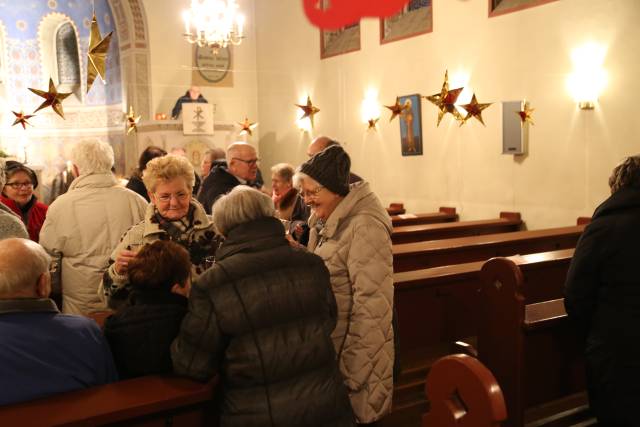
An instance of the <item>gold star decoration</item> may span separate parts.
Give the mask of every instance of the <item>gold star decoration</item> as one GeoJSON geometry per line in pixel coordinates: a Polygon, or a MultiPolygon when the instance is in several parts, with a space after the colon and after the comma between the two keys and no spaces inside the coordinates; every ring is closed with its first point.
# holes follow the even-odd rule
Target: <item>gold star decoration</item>
{"type": "Polygon", "coordinates": [[[255,127],[257,127],[258,123],[252,122],[249,121],[247,117],[246,116],[243,122],[237,122],[239,126],[240,125],[241,129],[239,133],[240,135],[247,134],[252,137],[252,132],[255,127]]]}
{"type": "Polygon", "coordinates": [[[16,116],[16,118],[12,125],[13,127],[17,124],[21,124],[24,130],[26,130],[26,126],[27,124],[32,125],[27,120],[35,116],[33,115],[25,115],[22,110],[18,113],[14,111],[11,112],[16,116]]]}
{"type": "Polygon", "coordinates": [[[130,106],[128,115],[126,117],[127,135],[131,134],[133,132],[137,132],[137,125],[141,117],[142,116],[136,116],[135,114],[132,106],[130,106]]]}
{"type": "Polygon", "coordinates": [[[438,127],[443,117],[447,113],[452,114],[456,120],[462,121],[463,120],[462,116],[456,108],[455,103],[460,94],[464,88],[457,88],[449,91],[448,74],[448,69],[445,73],[445,79],[440,93],[424,97],[439,108],[437,124],[438,127]]]}
{"type": "Polygon", "coordinates": [[[113,32],[111,32],[103,38],[101,36],[95,13],[94,11],[91,23],[90,39],[89,42],[87,68],[87,93],[88,93],[97,75],[106,85],[106,78],[105,80],[107,54],[111,38],[113,32]]]}
{"type": "Polygon", "coordinates": [[[377,122],[379,121],[379,118],[375,118],[371,119],[368,119],[368,130],[371,129],[376,129],[377,122]]]}
{"type": "Polygon", "coordinates": [[[389,121],[390,122],[396,117],[402,113],[402,112],[406,107],[400,104],[398,99],[400,98],[396,97],[395,104],[390,106],[386,106],[384,107],[390,110],[392,114],[389,121]]]}
{"type": "Polygon", "coordinates": [[[529,107],[529,103],[525,101],[523,103],[523,110],[515,112],[520,118],[521,122],[522,127],[523,126],[527,123],[534,125],[534,123],[532,119],[532,112],[536,109],[530,108],[529,107]]]}
{"type": "Polygon", "coordinates": [[[486,126],[483,121],[482,116],[482,111],[487,108],[492,104],[490,103],[478,103],[474,92],[471,102],[468,104],[460,105],[467,113],[460,125],[464,124],[469,118],[474,117],[484,125],[482,126],[486,126]]]}
{"type": "Polygon", "coordinates": [[[320,109],[314,106],[311,101],[310,97],[308,95],[306,105],[296,104],[295,105],[300,108],[301,108],[304,114],[300,117],[300,120],[308,117],[310,120],[312,128],[314,124],[314,115],[319,112],[320,112],[320,109]]]}
{"type": "Polygon", "coordinates": [[[41,97],[46,100],[34,111],[34,113],[42,109],[50,106],[58,115],[64,119],[64,114],[62,106],[62,101],[72,93],[61,93],[57,92],[55,85],[54,86],[53,81],[50,77],[49,82],[49,90],[47,91],[32,88],[28,88],[30,91],[41,97]]]}

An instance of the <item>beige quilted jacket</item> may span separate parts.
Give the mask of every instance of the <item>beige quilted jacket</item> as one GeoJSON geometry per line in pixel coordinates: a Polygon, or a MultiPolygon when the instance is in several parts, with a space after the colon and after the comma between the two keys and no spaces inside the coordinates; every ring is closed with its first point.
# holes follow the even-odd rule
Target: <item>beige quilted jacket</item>
{"type": "Polygon", "coordinates": [[[359,423],[370,423],[383,417],[391,408],[393,385],[393,366],[394,354],[392,321],[393,285],[392,250],[390,236],[392,228],[389,216],[366,182],[359,182],[352,185],[349,193],[339,204],[319,232],[317,228],[318,219],[313,214],[309,221],[311,232],[308,248],[323,259],[330,273],[331,283],[338,307],[338,321],[332,337],[339,359],[339,364],[349,390],[352,406],[359,423]]]}

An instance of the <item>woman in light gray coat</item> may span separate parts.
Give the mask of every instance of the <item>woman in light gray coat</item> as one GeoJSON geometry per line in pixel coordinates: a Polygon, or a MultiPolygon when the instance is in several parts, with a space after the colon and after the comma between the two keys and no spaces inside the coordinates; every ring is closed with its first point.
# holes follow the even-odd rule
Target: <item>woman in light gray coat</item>
{"type": "Polygon", "coordinates": [[[312,208],[312,214],[309,220],[311,231],[308,248],[322,258],[330,272],[332,288],[338,305],[338,322],[332,336],[354,412],[360,424],[372,423],[382,418],[392,407],[394,347],[392,321],[393,301],[392,254],[390,237],[392,229],[390,218],[366,181],[348,186],[350,159],[340,146],[330,146],[303,164],[297,176],[305,202],[312,208]]]}

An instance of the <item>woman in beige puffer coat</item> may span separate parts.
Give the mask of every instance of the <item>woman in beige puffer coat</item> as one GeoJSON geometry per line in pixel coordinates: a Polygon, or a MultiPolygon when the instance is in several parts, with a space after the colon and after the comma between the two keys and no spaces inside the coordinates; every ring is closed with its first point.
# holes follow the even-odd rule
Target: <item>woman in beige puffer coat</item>
{"type": "Polygon", "coordinates": [[[392,400],[394,351],[392,321],[393,298],[392,253],[390,236],[392,229],[390,218],[366,182],[359,182],[349,187],[347,182],[351,160],[340,146],[330,146],[302,165],[299,177],[302,195],[313,211],[309,223],[311,230],[308,249],[322,258],[330,272],[332,288],[338,305],[338,322],[332,336],[339,360],[339,365],[348,388],[353,409],[360,424],[376,422],[389,412],[392,400]]]}

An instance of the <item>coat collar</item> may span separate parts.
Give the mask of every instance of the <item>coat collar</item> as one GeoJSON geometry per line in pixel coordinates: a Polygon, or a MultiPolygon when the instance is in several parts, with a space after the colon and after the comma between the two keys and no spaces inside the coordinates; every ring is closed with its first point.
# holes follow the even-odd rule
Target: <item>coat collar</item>
{"type": "Polygon", "coordinates": [[[273,217],[266,217],[246,223],[240,225],[230,230],[226,239],[216,253],[216,258],[218,261],[240,252],[249,251],[257,251],[284,245],[288,245],[285,235],[284,227],[280,221],[273,217]]]}
{"type": "Polygon", "coordinates": [[[81,175],[75,179],[74,179],[69,188],[69,192],[75,189],[84,188],[107,188],[112,187],[118,185],[118,182],[114,175],[110,173],[105,173],[103,174],[97,174],[81,175]]]}
{"type": "MultiPolygon", "coordinates": [[[[192,198],[190,205],[194,208],[193,215],[194,215],[193,222],[193,230],[200,230],[209,229],[211,226],[211,222],[204,209],[198,201],[192,198]]],[[[155,206],[152,204],[148,204],[145,212],[143,236],[144,237],[155,234],[165,233],[154,220],[152,221],[155,211],[155,206]]]]}
{"type": "Polygon", "coordinates": [[[633,208],[640,208],[640,188],[627,187],[619,190],[613,194],[596,208],[592,219],[596,219],[600,217],[608,215],[616,211],[633,208]]]}
{"type": "Polygon", "coordinates": [[[0,300],[0,314],[19,313],[33,313],[38,312],[59,313],[59,311],[53,300],[46,298],[43,299],[29,298],[23,299],[12,299],[0,300]]]}

